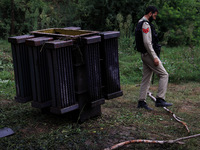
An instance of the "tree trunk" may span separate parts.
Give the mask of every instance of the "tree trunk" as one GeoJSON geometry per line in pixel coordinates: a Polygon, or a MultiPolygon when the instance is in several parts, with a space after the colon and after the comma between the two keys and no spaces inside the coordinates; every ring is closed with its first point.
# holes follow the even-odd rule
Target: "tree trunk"
{"type": "Polygon", "coordinates": [[[10,35],[14,35],[15,33],[15,28],[14,23],[15,19],[14,12],[14,0],[11,0],[11,22],[10,35]]]}

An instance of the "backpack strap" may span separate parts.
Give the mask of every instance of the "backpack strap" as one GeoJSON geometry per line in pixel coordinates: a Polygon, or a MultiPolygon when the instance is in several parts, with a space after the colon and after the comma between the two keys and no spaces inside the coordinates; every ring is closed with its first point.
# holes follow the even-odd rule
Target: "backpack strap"
{"type": "Polygon", "coordinates": [[[145,53],[148,51],[145,49],[143,41],[142,28],[144,22],[146,22],[150,23],[146,20],[145,20],[138,22],[138,23],[135,30],[135,41],[134,41],[136,44],[136,48],[135,48],[138,52],[145,53]]]}

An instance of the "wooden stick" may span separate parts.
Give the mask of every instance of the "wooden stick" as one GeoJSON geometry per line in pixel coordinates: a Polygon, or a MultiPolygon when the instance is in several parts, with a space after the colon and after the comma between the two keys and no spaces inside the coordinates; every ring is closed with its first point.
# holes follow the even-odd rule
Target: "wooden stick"
{"type": "Polygon", "coordinates": [[[133,143],[147,143],[162,144],[166,144],[164,143],[172,144],[174,143],[179,144],[183,144],[185,143],[180,141],[184,140],[197,137],[200,136],[200,134],[195,134],[197,135],[193,135],[189,136],[180,138],[173,140],[146,140],[142,139],[132,140],[122,142],[115,145],[109,148],[105,148],[104,150],[113,150],[121,147],[128,144],[133,143]]]}
{"type": "MultiPolygon", "coordinates": [[[[163,107],[164,109],[170,113],[171,113],[175,120],[184,125],[186,129],[188,132],[189,134],[190,131],[186,123],[180,120],[181,118],[176,116],[174,113],[167,108],[165,107],[163,107]]],[[[151,92],[148,92],[149,97],[154,101],[156,102],[156,98],[153,96],[151,92]]]]}

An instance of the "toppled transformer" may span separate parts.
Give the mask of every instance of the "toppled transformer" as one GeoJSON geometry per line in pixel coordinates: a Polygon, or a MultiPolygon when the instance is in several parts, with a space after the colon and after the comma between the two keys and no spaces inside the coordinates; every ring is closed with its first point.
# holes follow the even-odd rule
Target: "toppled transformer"
{"type": "Polygon", "coordinates": [[[70,112],[70,115],[79,116],[79,121],[82,122],[94,116],[101,115],[101,105],[105,103],[105,99],[112,99],[123,95],[120,86],[119,66],[118,55],[118,39],[121,34],[117,31],[98,32],[96,31],[81,30],[77,27],[70,27],[66,28],[56,28],[32,31],[30,35],[26,35],[11,37],[8,39],[12,46],[13,61],[16,87],[16,101],[24,103],[25,102],[32,101],[32,107],[38,108],[42,110],[46,109],[55,114],[64,114],[70,112]]]}

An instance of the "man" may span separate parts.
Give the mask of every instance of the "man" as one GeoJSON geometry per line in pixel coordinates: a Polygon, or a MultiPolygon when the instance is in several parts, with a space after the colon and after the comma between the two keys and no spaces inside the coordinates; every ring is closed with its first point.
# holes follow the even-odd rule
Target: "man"
{"type": "MultiPolygon", "coordinates": [[[[138,40],[138,36],[136,39],[136,45],[137,49],[141,52],[141,56],[143,63],[143,75],[141,84],[139,97],[138,104],[138,108],[143,108],[149,110],[153,110],[147,104],[145,100],[146,100],[148,91],[150,86],[150,82],[152,77],[153,72],[158,75],[159,79],[159,83],[158,90],[156,97],[156,101],[155,106],[158,107],[165,107],[170,106],[173,104],[165,102],[165,95],[167,90],[168,78],[168,74],[164,67],[163,67],[162,63],[159,58],[160,47],[158,44],[158,38],[155,30],[151,22],[156,19],[158,12],[157,8],[153,6],[149,6],[146,10],[146,12],[144,16],[139,20],[138,25],[141,24],[142,30],[141,29],[142,35],[140,40],[139,38],[139,43],[137,42],[138,40]]],[[[137,26],[136,30],[139,27],[137,26]]]]}

